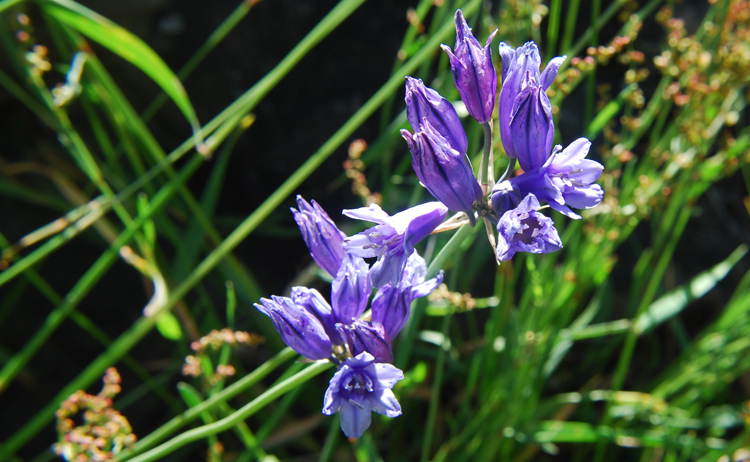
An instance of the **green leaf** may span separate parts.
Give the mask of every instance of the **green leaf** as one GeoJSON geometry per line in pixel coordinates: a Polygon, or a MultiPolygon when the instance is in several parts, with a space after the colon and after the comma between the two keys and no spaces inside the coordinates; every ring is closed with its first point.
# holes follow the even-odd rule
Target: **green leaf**
{"type": "Polygon", "coordinates": [[[175,103],[190,123],[198,145],[202,144],[200,137],[200,127],[195,112],[183,86],[178,78],[154,50],[139,38],[106,18],[83,6],[70,0],[49,0],[42,3],[42,7],[47,13],[66,25],[74,29],[118,55],[140,69],[162,88],[165,92],[175,103]]]}
{"type": "Polygon", "coordinates": [[[703,296],[715,286],[748,251],[747,245],[741,245],[725,260],[712,268],[698,275],[688,283],[668,293],[654,302],[649,307],[635,322],[634,331],[639,335],[663,322],[681,311],[692,301],[703,296]]]}
{"type": "Polygon", "coordinates": [[[166,313],[159,318],[156,323],[156,326],[159,332],[166,338],[172,340],[179,340],[182,335],[181,327],[178,321],[174,315],[170,313],[166,313]]]}

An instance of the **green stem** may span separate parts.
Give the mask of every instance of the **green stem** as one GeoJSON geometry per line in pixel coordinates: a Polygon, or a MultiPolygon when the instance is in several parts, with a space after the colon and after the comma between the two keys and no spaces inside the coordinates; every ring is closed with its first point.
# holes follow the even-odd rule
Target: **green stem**
{"type": "Polygon", "coordinates": [[[491,162],[492,152],[492,121],[481,123],[484,133],[484,140],[483,153],[480,165],[480,185],[485,195],[494,185],[489,184],[490,181],[494,180],[494,175],[490,173],[490,169],[495,169],[491,162]]]}
{"type": "Polygon", "coordinates": [[[199,417],[201,413],[212,409],[220,403],[225,402],[254,385],[283,364],[298,355],[290,348],[286,348],[241,379],[197,405],[187,410],[182,414],[175,417],[145,437],[139,440],[132,451],[124,452],[118,455],[119,460],[124,461],[147,450],[162,441],[170,434],[199,417]]]}
{"type": "Polygon", "coordinates": [[[304,370],[271,388],[261,395],[229,416],[213,423],[190,430],[181,434],[161,445],[139,456],[129,459],[133,462],[147,462],[159,459],[190,443],[230,429],[239,423],[245,420],[268,404],[284,394],[324,371],[333,365],[328,362],[321,362],[312,365],[304,370]]]}
{"type": "Polygon", "coordinates": [[[432,441],[436,420],[440,398],[440,391],[444,369],[448,331],[452,315],[444,316],[441,333],[443,334],[443,343],[439,348],[431,395],[427,420],[427,425],[422,447],[421,461],[426,462],[429,458],[432,441]]]}

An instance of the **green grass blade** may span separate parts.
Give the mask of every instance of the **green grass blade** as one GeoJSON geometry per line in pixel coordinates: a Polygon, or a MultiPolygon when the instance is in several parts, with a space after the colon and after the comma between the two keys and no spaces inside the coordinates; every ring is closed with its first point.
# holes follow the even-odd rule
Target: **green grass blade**
{"type": "Polygon", "coordinates": [[[712,268],[698,275],[685,285],[677,288],[653,302],[643,314],[637,318],[634,327],[636,334],[640,335],[655,327],[671,317],[676,315],[680,312],[691,302],[703,296],[725,277],[734,266],[748,251],[748,246],[742,244],[726,259],[712,268]]]}
{"type": "Polygon", "coordinates": [[[178,78],[157,54],[143,41],[128,31],[89,9],[75,2],[68,0],[45,0],[42,4],[42,8],[49,14],[61,22],[75,29],[121,57],[140,69],[164,90],[175,103],[189,122],[197,138],[195,144],[200,145],[200,127],[195,112],[182,84],[178,78]]]}

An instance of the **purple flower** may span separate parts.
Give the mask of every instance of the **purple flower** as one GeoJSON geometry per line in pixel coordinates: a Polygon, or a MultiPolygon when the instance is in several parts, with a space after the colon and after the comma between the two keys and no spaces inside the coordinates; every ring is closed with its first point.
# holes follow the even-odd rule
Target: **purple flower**
{"type": "Polygon", "coordinates": [[[341,429],[348,438],[359,438],[370,425],[371,419],[371,411],[391,417],[401,416],[401,407],[391,389],[396,383],[404,378],[403,372],[389,364],[376,363],[374,357],[367,352],[363,352],[355,357],[347,360],[330,381],[324,400],[323,413],[330,416],[339,410],[341,418],[341,429]]]}
{"type": "Polygon", "coordinates": [[[505,212],[497,224],[498,238],[496,253],[498,261],[505,261],[511,259],[516,252],[545,253],[553,252],[562,248],[562,243],[551,219],[538,212],[541,207],[538,200],[533,194],[528,194],[515,209],[505,212]]]}
{"type": "Polygon", "coordinates": [[[521,158],[522,153],[518,153],[514,145],[514,135],[511,128],[511,124],[516,104],[523,89],[533,82],[533,86],[539,89],[539,99],[547,98],[545,92],[554,80],[557,75],[560,66],[566,57],[556,57],[549,62],[544,71],[540,75],[541,58],[537,46],[532,42],[528,42],[516,50],[504,43],[500,44],[499,50],[502,60],[502,87],[498,107],[499,113],[498,117],[502,142],[507,154],[513,158],[518,158],[523,170],[529,170],[534,167],[527,168],[531,162],[521,158]]]}
{"type": "Polygon", "coordinates": [[[444,137],[436,131],[428,120],[424,118],[422,130],[413,135],[405,129],[401,131],[402,137],[406,140],[412,155],[412,165],[420,181],[433,196],[452,210],[465,212],[473,223],[474,219],[473,205],[477,201],[481,201],[483,193],[472,170],[466,155],[452,148],[444,137]]]}
{"type": "Polygon", "coordinates": [[[411,304],[416,299],[426,296],[441,284],[443,280],[443,273],[442,269],[436,277],[425,281],[427,267],[423,258],[415,251],[408,259],[400,280],[398,284],[389,283],[379,289],[373,299],[372,304],[372,321],[383,325],[388,340],[392,341],[399,333],[409,318],[411,304]]]}
{"type": "Polygon", "coordinates": [[[356,209],[343,210],[343,214],[352,218],[378,223],[379,224],[344,240],[344,247],[347,253],[363,258],[379,258],[370,269],[370,276],[373,287],[380,287],[390,282],[397,284],[400,279],[408,258],[414,250],[414,245],[433,231],[446,217],[448,210],[446,206],[439,202],[430,202],[407,209],[391,217],[376,204],[356,209]]]}
{"type": "Polygon", "coordinates": [[[466,154],[468,147],[467,137],[456,111],[452,104],[436,91],[425,86],[421,79],[416,79],[406,76],[406,92],[405,97],[407,117],[414,131],[419,132],[423,130],[424,120],[428,121],[437,132],[441,134],[452,148],[462,154],[466,154]]]}
{"type": "Polygon", "coordinates": [[[317,317],[306,309],[298,306],[289,298],[273,296],[272,299],[261,298],[261,304],[254,304],[258,309],[271,318],[275,328],[282,338],[284,342],[301,355],[314,360],[329,359],[332,352],[332,345],[323,325],[317,317]]]}
{"type": "Polygon", "coordinates": [[[498,30],[493,32],[488,38],[484,49],[471,32],[460,9],[455,12],[455,23],[457,35],[454,53],[447,45],[440,45],[449,57],[456,87],[470,114],[480,123],[487,123],[490,119],[495,105],[497,86],[497,78],[495,69],[492,62],[490,44],[498,30]]]}
{"type": "Polygon", "coordinates": [[[350,352],[354,357],[366,351],[373,356],[377,362],[388,363],[393,363],[393,357],[391,343],[387,337],[383,325],[380,323],[357,320],[348,326],[340,323],[335,326],[340,334],[346,341],[350,352]]]}
{"type": "Polygon", "coordinates": [[[336,226],[324,210],[313,200],[311,205],[298,195],[297,202],[299,210],[291,208],[299,228],[312,257],[319,266],[335,277],[344,258],[343,241],[346,236],[336,226]]]}
{"type": "Polygon", "coordinates": [[[551,103],[543,88],[535,82],[527,71],[524,76],[524,82],[512,110],[510,125],[510,134],[513,146],[521,168],[526,171],[543,165],[549,156],[552,146],[554,134],[554,127],[551,103]]]}
{"type": "Polygon", "coordinates": [[[332,284],[332,304],[337,323],[350,324],[364,313],[372,292],[372,288],[369,275],[369,268],[366,262],[361,258],[347,254],[332,284]]]}
{"type": "Polygon", "coordinates": [[[296,306],[307,311],[319,320],[330,339],[332,344],[339,345],[345,343],[336,329],[336,323],[341,322],[337,317],[330,305],[316,289],[310,289],[306,287],[296,286],[291,289],[291,299],[296,306]]]}
{"type": "Polygon", "coordinates": [[[541,167],[533,169],[509,180],[498,184],[494,187],[491,196],[493,208],[498,215],[518,204],[521,198],[529,194],[535,195],[540,201],[547,202],[550,207],[574,219],[581,219],[579,215],[573,212],[569,207],[581,209],[591,208],[599,204],[604,196],[600,186],[594,183],[600,176],[604,167],[596,161],[586,159],[591,143],[585,138],[578,138],[562,151],[560,146],[556,146],[552,154],[541,167]]]}

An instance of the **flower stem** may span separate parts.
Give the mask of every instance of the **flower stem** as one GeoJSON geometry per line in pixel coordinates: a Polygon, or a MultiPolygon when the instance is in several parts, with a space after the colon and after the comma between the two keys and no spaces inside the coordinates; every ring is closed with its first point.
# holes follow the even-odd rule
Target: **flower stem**
{"type": "Polygon", "coordinates": [[[494,185],[494,163],[492,147],[492,120],[481,124],[484,131],[484,145],[483,154],[480,165],[480,185],[484,194],[487,195],[494,185]]]}

